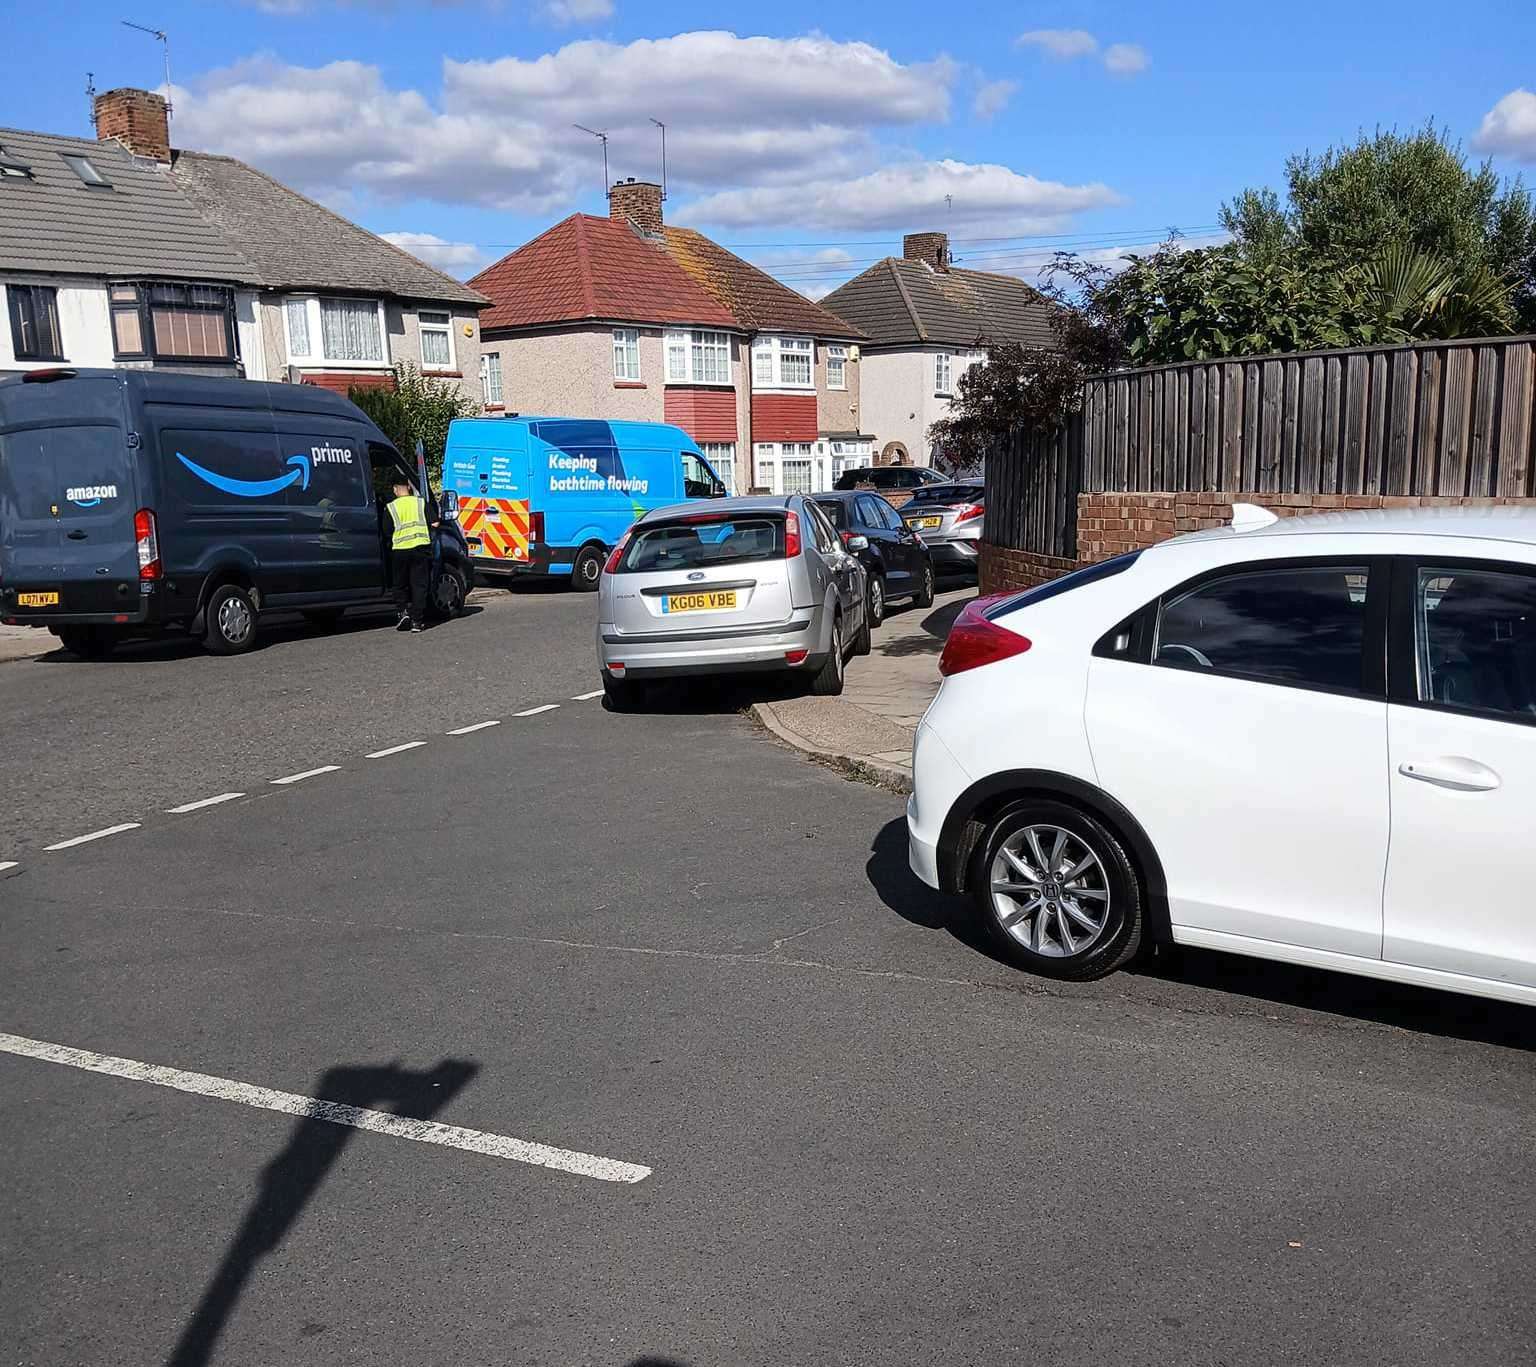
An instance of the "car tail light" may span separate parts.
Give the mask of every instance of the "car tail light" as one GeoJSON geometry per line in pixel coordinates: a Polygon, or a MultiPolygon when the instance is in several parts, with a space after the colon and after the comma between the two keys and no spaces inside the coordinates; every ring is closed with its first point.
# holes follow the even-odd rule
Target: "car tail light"
{"type": "Polygon", "coordinates": [[[798,514],[791,510],[786,513],[785,542],[785,558],[794,558],[800,555],[802,551],[802,543],[800,525],[798,514]]]}
{"type": "Polygon", "coordinates": [[[605,563],[603,570],[604,574],[611,574],[617,571],[624,551],[630,538],[630,532],[626,531],[622,536],[611,552],[605,563]]]}
{"type": "Polygon", "coordinates": [[[162,577],[162,566],[158,545],[156,521],[153,510],[141,509],[134,514],[134,529],[139,567],[139,577],[142,582],[156,581],[162,577]]]}
{"type": "Polygon", "coordinates": [[[989,620],[985,614],[987,608],[1008,594],[975,599],[966,606],[952,626],[940,658],[939,673],[946,677],[1019,655],[1032,648],[1030,640],[989,620]]]}
{"type": "Polygon", "coordinates": [[[542,544],[545,540],[545,527],[544,512],[536,511],[531,514],[530,521],[530,541],[534,544],[542,544]]]}
{"type": "Polygon", "coordinates": [[[961,506],[956,519],[956,525],[983,517],[985,510],[984,503],[974,503],[961,506]]]}
{"type": "Polygon", "coordinates": [[[841,539],[846,547],[851,541],[856,533],[850,530],[841,531],[841,539]]]}
{"type": "Polygon", "coordinates": [[[785,664],[792,666],[796,666],[805,662],[809,655],[809,649],[797,649],[785,652],[785,664]]]}
{"type": "Polygon", "coordinates": [[[609,673],[614,676],[622,678],[625,674],[626,664],[621,662],[611,661],[606,666],[609,673]]]}

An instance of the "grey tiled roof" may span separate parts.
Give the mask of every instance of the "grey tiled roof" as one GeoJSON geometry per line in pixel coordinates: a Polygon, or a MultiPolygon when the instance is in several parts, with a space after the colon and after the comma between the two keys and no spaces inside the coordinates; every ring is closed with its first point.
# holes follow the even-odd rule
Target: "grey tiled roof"
{"type": "Polygon", "coordinates": [[[484,305],[487,297],[238,160],[211,154],[175,151],[171,175],[204,217],[254,262],[263,283],[273,288],[336,289],[387,295],[403,299],[484,305]]]}
{"type": "Polygon", "coordinates": [[[154,162],[132,157],[121,144],[0,128],[4,159],[29,164],[32,177],[0,176],[0,270],[112,276],[152,275],[170,278],[257,284],[261,279],[254,264],[203,218],[176,185],[154,162]],[[87,156],[112,188],[88,188],[62,159],[64,154],[87,156]]]}
{"type": "Polygon", "coordinates": [[[1049,306],[1036,291],[1015,277],[962,269],[936,270],[921,262],[888,257],[823,298],[820,304],[869,334],[871,347],[934,344],[970,347],[983,337],[1045,347],[1055,346],[1055,335],[1049,323],[1049,306]]]}

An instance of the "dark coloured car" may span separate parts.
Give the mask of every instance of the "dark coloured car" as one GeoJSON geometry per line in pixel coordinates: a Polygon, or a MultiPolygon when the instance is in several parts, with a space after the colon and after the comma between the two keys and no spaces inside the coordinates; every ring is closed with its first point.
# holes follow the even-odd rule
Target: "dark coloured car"
{"type": "MultiPolygon", "coordinates": [[[[199,635],[214,652],[232,654],[251,648],[261,614],[273,609],[296,609],[318,624],[334,623],[348,606],[376,607],[390,601],[388,487],[398,478],[416,485],[421,475],[355,405],[324,388],[150,371],[58,368],[0,381],[0,619],[51,629],[75,655],[104,655],[121,639],[178,631],[199,635]]],[[[467,543],[454,518],[456,500],[447,495],[441,525],[432,533],[431,605],[438,616],[454,615],[473,581],[467,543]]]]}
{"type": "Polygon", "coordinates": [[[946,483],[944,477],[932,468],[911,466],[877,466],[873,467],[856,467],[844,471],[835,482],[834,488],[839,491],[851,491],[863,486],[886,492],[915,490],[925,485],[946,483]]]}
{"type": "Polygon", "coordinates": [[[908,599],[921,608],[933,603],[935,578],[930,556],[920,537],[907,527],[901,517],[883,497],[866,491],[818,494],[814,501],[829,517],[848,550],[859,558],[868,576],[868,615],[871,627],[881,623],[888,604],[908,599]]]}

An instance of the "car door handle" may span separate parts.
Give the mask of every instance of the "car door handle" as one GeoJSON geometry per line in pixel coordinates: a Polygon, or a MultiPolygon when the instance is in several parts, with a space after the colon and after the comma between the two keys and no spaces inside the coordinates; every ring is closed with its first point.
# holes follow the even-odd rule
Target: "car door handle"
{"type": "Polygon", "coordinates": [[[1476,761],[1462,756],[1443,756],[1431,761],[1416,762],[1408,761],[1399,765],[1399,773],[1406,777],[1456,791],[1469,792],[1486,792],[1498,789],[1503,781],[1497,772],[1476,761]]]}
{"type": "Polygon", "coordinates": [[[77,540],[82,540],[87,539],[88,533],[80,529],[75,529],[70,531],[66,534],[68,539],[77,540]]]}

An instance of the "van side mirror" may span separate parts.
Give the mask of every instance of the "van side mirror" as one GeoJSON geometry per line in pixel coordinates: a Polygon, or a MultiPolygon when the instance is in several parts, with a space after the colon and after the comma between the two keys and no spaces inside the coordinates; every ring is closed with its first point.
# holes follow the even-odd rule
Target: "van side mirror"
{"type": "Polygon", "coordinates": [[[453,490],[443,490],[439,497],[439,506],[442,517],[449,521],[456,521],[458,517],[459,503],[459,495],[453,490]]]}

